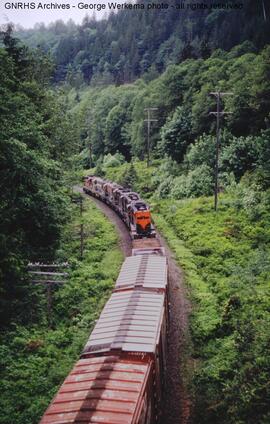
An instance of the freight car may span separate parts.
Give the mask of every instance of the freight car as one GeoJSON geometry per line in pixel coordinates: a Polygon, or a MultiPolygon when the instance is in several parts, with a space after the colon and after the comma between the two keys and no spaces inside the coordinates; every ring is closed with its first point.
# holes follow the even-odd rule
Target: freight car
{"type": "MultiPolygon", "coordinates": [[[[114,424],[155,424],[160,423],[162,401],[165,387],[167,336],[169,317],[167,296],[168,272],[167,258],[157,239],[144,238],[139,240],[133,240],[133,256],[126,258],[122,266],[112,294],[105,306],[84,348],[80,358],[64,382],[42,418],[39,424],[89,424],[93,423],[114,424]]],[[[116,184],[106,182],[101,179],[93,178],[84,192],[90,190],[92,194],[109,204],[119,188],[116,184]],[[92,185],[91,191],[88,186],[92,185]]],[[[126,191],[124,195],[138,195],[126,191]]],[[[114,204],[114,210],[118,205],[114,204]]]]}
{"type": "Polygon", "coordinates": [[[152,388],[153,384],[153,362],[141,361],[139,358],[132,361],[114,356],[102,356],[91,358],[80,359],[76,364],[62,385],[59,391],[41,420],[39,424],[89,424],[96,423],[111,424],[153,424],[151,405],[154,402],[152,388]]]}
{"type": "Polygon", "coordinates": [[[95,176],[89,176],[84,178],[84,185],[83,189],[85,193],[89,194],[99,199],[107,204],[118,213],[130,230],[131,236],[134,239],[146,237],[155,237],[156,235],[154,227],[151,221],[151,215],[149,206],[142,200],[138,194],[113,182],[107,181],[95,176]]]}
{"type": "Polygon", "coordinates": [[[159,422],[161,412],[162,396],[164,392],[166,367],[168,311],[167,300],[167,262],[166,257],[146,254],[126,258],[123,264],[112,295],[105,306],[83,351],[80,359],[64,382],[56,396],[42,418],[40,424],[95,423],[120,424],[154,424],[159,422]]]}

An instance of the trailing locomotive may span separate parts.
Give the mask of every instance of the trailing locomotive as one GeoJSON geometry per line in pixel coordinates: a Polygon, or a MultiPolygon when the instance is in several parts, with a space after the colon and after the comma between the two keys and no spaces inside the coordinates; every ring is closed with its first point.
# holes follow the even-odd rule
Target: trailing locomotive
{"type": "MultiPolygon", "coordinates": [[[[168,267],[164,249],[160,245],[157,239],[142,238],[133,241],[132,256],[126,258],[122,266],[112,294],[105,306],[84,348],[79,361],[75,365],[41,419],[40,424],[92,424],[96,423],[115,424],[160,424],[165,386],[167,347],[167,334],[169,319],[168,292],[168,267]]],[[[123,196],[131,200],[128,205],[133,202],[142,202],[137,193],[119,191],[119,186],[94,177],[88,177],[84,188],[85,192],[100,198],[116,210],[122,202],[123,196]],[[117,198],[118,204],[113,200],[117,198]]]]}
{"type": "Polygon", "coordinates": [[[147,237],[155,237],[156,235],[154,227],[151,221],[151,215],[149,207],[140,197],[137,193],[131,191],[130,189],[124,188],[118,184],[110,182],[94,176],[89,176],[84,179],[84,186],[83,188],[84,192],[98,198],[107,204],[119,214],[130,230],[131,236],[133,239],[147,237]]]}

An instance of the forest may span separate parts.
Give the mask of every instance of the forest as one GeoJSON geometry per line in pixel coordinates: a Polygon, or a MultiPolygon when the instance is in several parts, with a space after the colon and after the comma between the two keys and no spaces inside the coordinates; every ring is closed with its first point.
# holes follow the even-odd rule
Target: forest
{"type": "MultiPolygon", "coordinates": [[[[122,10],[117,13],[111,12],[107,19],[98,20],[96,15],[86,16],[81,25],[76,25],[72,20],[65,24],[60,20],[47,27],[43,24],[39,24],[33,29],[28,30],[18,29],[17,34],[29,47],[38,47],[42,52],[50,53],[55,62],[56,66],[53,79],[57,83],[67,80],[73,80],[78,86],[83,82],[94,86],[114,83],[118,85],[132,82],[143,75],[149,80],[154,78],[165,70],[170,64],[178,64],[189,58],[207,58],[218,48],[228,51],[234,46],[242,43],[247,40],[251,40],[259,51],[270,39],[269,19],[270,11],[270,4],[262,0],[245,0],[243,10],[231,9],[211,9],[212,0],[204,0],[207,9],[193,10],[187,7],[179,12],[176,10],[177,0],[168,0],[168,5],[173,6],[166,10],[122,10]]],[[[150,1],[140,0],[136,3],[149,5],[150,1]]],[[[238,4],[238,0],[231,0],[230,4],[238,4]]],[[[192,2],[188,0],[187,4],[192,2]]]]}
{"type": "Polygon", "coordinates": [[[133,188],[150,203],[157,228],[167,240],[185,274],[185,280],[193,307],[190,318],[191,340],[188,364],[190,368],[188,384],[193,403],[193,422],[200,424],[268,424],[270,419],[269,358],[270,174],[270,10],[267,2],[246,0],[244,10],[186,10],[180,15],[170,11],[137,11],[112,13],[104,19],[85,18],[81,25],[59,21],[47,27],[41,24],[30,30],[2,28],[0,47],[0,121],[1,125],[0,150],[1,178],[0,267],[1,405],[0,422],[4,424],[36,424],[77,357],[110,291],[122,261],[116,233],[112,226],[90,202],[84,203],[82,217],[74,199],[73,186],[81,183],[83,175],[94,173],[133,188]],[[53,316],[48,323],[44,290],[30,284],[27,263],[36,262],[69,262],[69,284],[53,293],[53,316]],[[230,113],[221,119],[218,212],[213,211],[213,200],[216,134],[216,118],[210,115],[216,108],[216,98],[209,93],[217,90],[232,93],[222,99],[222,110],[230,113]],[[147,152],[146,108],[153,108],[150,138],[150,167],[146,164],[147,152]],[[80,256],[78,228],[83,223],[87,233],[84,256],[80,256]]]}

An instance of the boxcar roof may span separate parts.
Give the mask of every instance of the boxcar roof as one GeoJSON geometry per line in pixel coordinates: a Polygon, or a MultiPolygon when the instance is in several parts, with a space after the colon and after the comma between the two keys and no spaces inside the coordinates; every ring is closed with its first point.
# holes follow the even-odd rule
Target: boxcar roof
{"type": "Polygon", "coordinates": [[[159,339],[160,329],[164,314],[164,294],[135,290],[137,291],[114,292],[105,306],[97,323],[83,351],[83,355],[96,352],[110,352],[113,350],[121,350],[127,352],[140,352],[155,353],[157,344],[159,339]]]}
{"type": "Polygon", "coordinates": [[[141,255],[128,257],[123,264],[115,286],[115,290],[138,287],[158,289],[166,289],[167,281],[167,262],[165,256],[149,255],[141,255]]]}
{"type": "Polygon", "coordinates": [[[141,363],[137,361],[130,362],[126,360],[120,359],[116,356],[106,356],[108,357],[88,358],[79,360],[62,385],[40,422],[40,424],[70,424],[74,423],[79,424],[99,423],[116,424],[133,424],[138,411],[145,386],[151,367],[151,363],[141,363]]]}

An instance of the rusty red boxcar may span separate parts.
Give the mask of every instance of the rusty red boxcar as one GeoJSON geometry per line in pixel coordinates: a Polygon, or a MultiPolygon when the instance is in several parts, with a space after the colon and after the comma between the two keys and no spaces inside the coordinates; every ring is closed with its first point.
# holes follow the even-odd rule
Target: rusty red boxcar
{"type": "Polygon", "coordinates": [[[68,424],[72,423],[81,424],[95,423],[112,424],[153,424],[154,397],[151,389],[153,382],[153,361],[128,360],[122,359],[117,356],[103,356],[96,358],[92,358],[82,359],[77,362],[73,369],[65,380],[40,422],[40,424],[68,424]]]}

